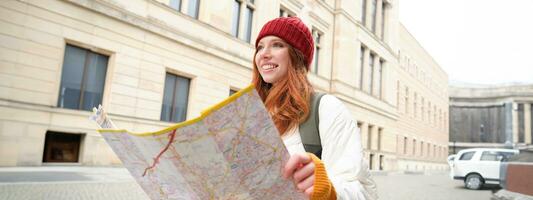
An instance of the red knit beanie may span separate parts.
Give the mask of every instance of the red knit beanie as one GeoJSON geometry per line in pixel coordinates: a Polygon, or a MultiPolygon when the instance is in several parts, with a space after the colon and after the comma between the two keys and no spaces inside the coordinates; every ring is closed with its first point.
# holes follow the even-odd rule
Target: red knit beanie
{"type": "Polygon", "coordinates": [[[263,37],[271,35],[276,36],[282,39],[293,47],[297,49],[303,53],[307,70],[309,70],[311,63],[313,59],[314,47],[314,42],[311,34],[307,26],[297,17],[279,17],[268,22],[264,25],[257,37],[255,45],[256,49],[259,42],[263,37]]]}

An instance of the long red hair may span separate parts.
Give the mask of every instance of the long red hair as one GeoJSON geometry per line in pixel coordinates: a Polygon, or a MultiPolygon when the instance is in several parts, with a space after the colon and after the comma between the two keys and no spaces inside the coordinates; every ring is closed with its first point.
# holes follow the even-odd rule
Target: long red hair
{"type": "Polygon", "coordinates": [[[257,49],[254,55],[253,64],[253,78],[252,82],[270,114],[280,134],[282,135],[287,131],[297,126],[302,122],[306,120],[309,115],[310,109],[310,102],[311,96],[314,90],[307,77],[307,68],[305,63],[304,55],[298,50],[289,45],[288,44],[290,60],[286,77],[279,80],[275,85],[264,82],[257,68],[255,61],[255,57],[257,54],[257,49]]]}

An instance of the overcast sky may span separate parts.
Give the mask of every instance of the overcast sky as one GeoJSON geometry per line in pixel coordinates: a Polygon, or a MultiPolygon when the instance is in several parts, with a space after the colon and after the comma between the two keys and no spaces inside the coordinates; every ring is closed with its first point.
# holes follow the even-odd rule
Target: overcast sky
{"type": "Polygon", "coordinates": [[[451,84],[460,83],[489,84],[495,84],[516,82],[521,83],[533,83],[533,0],[399,0],[399,13],[400,20],[409,31],[448,74],[451,84]]]}

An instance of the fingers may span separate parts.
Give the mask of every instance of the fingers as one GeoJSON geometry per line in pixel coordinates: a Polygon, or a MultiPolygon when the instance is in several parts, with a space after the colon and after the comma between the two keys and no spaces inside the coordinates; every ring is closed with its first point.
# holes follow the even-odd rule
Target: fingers
{"type": "Polygon", "coordinates": [[[304,165],[312,161],[312,159],[306,154],[295,154],[291,156],[285,165],[283,172],[283,177],[286,178],[291,177],[295,171],[304,165]]]}
{"type": "Polygon", "coordinates": [[[299,183],[300,182],[308,177],[312,176],[314,173],[315,167],[314,163],[311,162],[303,166],[302,168],[298,169],[295,171],[293,176],[295,183],[299,183]]]}
{"type": "Polygon", "coordinates": [[[314,179],[314,175],[312,175],[308,177],[304,180],[298,183],[296,186],[300,191],[304,191],[305,192],[308,188],[313,187],[315,178],[314,179]]]}
{"type": "Polygon", "coordinates": [[[309,198],[311,197],[314,190],[314,186],[312,186],[310,187],[304,191],[305,196],[309,198]]]}

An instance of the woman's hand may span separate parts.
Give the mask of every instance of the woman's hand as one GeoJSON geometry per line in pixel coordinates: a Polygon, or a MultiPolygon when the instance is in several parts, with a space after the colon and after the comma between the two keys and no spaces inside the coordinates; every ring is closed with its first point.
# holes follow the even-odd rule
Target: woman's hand
{"type": "Polygon", "coordinates": [[[298,153],[291,156],[285,166],[283,172],[283,178],[292,178],[294,183],[298,190],[302,191],[308,197],[312,196],[313,191],[315,178],[314,174],[315,170],[315,165],[309,155],[305,153],[298,153]]]}

